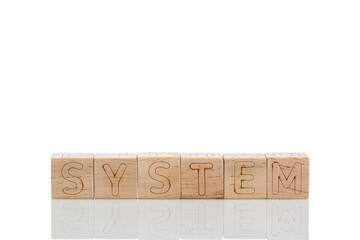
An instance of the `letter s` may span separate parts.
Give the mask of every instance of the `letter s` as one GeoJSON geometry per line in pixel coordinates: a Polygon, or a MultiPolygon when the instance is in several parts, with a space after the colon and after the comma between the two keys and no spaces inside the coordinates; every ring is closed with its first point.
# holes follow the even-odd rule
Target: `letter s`
{"type": "Polygon", "coordinates": [[[75,186],[73,188],[65,187],[63,190],[64,193],[68,195],[74,195],[78,194],[83,190],[84,186],[84,184],[80,177],[75,176],[70,173],[70,170],[76,169],[77,170],[81,170],[83,169],[83,165],[81,163],[73,162],[68,162],[70,163],[66,163],[62,168],[61,173],[63,178],[68,181],[74,183],[75,186]]]}
{"type": "Polygon", "coordinates": [[[158,173],[158,170],[161,169],[168,169],[170,168],[170,164],[167,162],[163,161],[159,161],[151,164],[148,170],[148,173],[151,178],[161,183],[161,186],[155,186],[150,188],[150,192],[156,194],[163,194],[169,191],[169,190],[171,186],[170,179],[167,177],[163,175],[158,173]]]}

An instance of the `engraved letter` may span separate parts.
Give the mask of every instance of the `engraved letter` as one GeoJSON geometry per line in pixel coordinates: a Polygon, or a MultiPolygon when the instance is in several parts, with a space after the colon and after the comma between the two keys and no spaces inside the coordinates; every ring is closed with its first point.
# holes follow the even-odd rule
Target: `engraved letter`
{"type": "Polygon", "coordinates": [[[282,186],[286,189],[294,190],[295,195],[300,195],[302,190],[302,166],[300,162],[296,162],[293,166],[292,168],[288,167],[282,166],[277,162],[272,163],[272,191],[275,195],[279,193],[280,183],[281,181],[282,186]],[[284,169],[290,169],[290,173],[286,176],[284,172],[284,169]]]}
{"type": "Polygon", "coordinates": [[[151,164],[148,170],[148,173],[149,175],[152,179],[161,183],[161,186],[155,186],[150,188],[150,192],[154,193],[155,194],[163,194],[169,191],[171,186],[170,179],[167,177],[163,175],[158,173],[158,170],[161,169],[168,169],[170,168],[170,164],[168,162],[162,161],[158,161],[151,164]]]}
{"type": "Polygon", "coordinates": [[[109,164],[105,164],[104,163],[103,168],[107,176],[111,183],[111,192],[113,196],[118,196],[120,191],[119,190],[119,185],[123,175],[127,167],[128,166],[124,163],[121,163],[118,168],[116,172],[114,172],[111,168],[109,164]]]}
{"type": "Polygon", "coordinates": [[[192,170],[198,170],[198,192],[200,196],[204,196],[206,193],[206,175],[205,177],[206,170],[211,169],[213,168],[213,164],[209,163],[193,163],[189,165],[192,170]]]}
{"type": "Polygon", "coordinates": [[[245,186],[245,182],[254,180],[254,176],[251,174],[246,174],[247,169],[255,167],[255,163],[251,161],[237,161],[236,163],[235,161],[234,172],[234,192],[237,194],[251,194],[255,193],[255,188],[251,187],[247,187],[245,186]]]}
{"type": "Polygon", "coordinates": [[[83,182],[80,177],[75,176],[70,173],[70,170],[74,169],[78,170],[82,170],[83,169],[83,165],[81,163],[75,162],[68,162],[70,163],[66,163],[62,168],[61,173],[63,178],[68,181],[74,183],[75,186],[73,188],[65,187],[63,190],[64,193],[68,195],[74,195],[78,194],[82,191],[84,186],[83,182]]]}

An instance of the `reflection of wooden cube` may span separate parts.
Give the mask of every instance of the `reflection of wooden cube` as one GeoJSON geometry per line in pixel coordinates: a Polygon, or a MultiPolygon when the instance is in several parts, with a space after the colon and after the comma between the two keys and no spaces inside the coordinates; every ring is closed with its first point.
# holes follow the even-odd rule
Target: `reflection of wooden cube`
{"type": "Polygon", "coordinates": [[[267,240],[275,240],[309,240],[309,200],[300,199],[284,200],[285,199],[277,200],[273,199],[267,201],[267,240]]]}
{"type": "Polygon", "coordinates": [[[223,239],[223,219],[224,221],[223,211],[224,201],[216,201],[209,199],[185,199],[181,201],[181,229],[181,239],[187,239],[191,240],[200,239],[223,239]]]}
{"type": "Polygon", "coordinates": [[[180,155],[177,153],[139,153],[138,156],[138,192],[139,198],[180,198],[180,155]]]}
{"type": "Polygon", "coordinates": [[[93,239],[94,235],[94,228],[93,223],[94,217],[93,208],[94,199],[53,199],[51,202],[51,227],[52,239],[93,239]]]}
{"type": "Polygon", "coordinates": [[[309,159],[307,155],[303,153],[270,153],[266,154],[267,160],[267,198],[272,199],[303,199],[308,198],[309,190],[309,159]]]}
{"type": "Polygon", "coordinates": [[[95,154],[94,164],[95,188],[95,198],[137,198],[137,158],[136,154],[126,153],[118,153],[116,154],[95,154]]]}
{"type": "Polygon", "coordinates": [[[89,153],[70,153],[65,154],[59,153],[55,153],[52,157],[52,177],[51,175],[52,183],[52,198],[66,198],[84,199],[93,198],[93,154],[89,153]]]}
{"type": "Polygon", "coordinates": [[[94,203],[94,236],[90,239],[138,239],[137,231],[138,233],[137,209],[138,201],[133,199],[97,199],[94,203]]]}
{"type": "Polygon", "coordinates": [[[266,199],[266,159],[264,154],[242,154],[223,154],[224,162],[224,169],[225,174],[224,179],[224,198],[249,199],[266,199]]]}
{"type": "Polygon", "coordinates": [[[190,154],[181,154],[181,178],[182,194],[182,198],[223,198],[223,159],[221,154],[215,153],[192,153],[190,154]]]}
{"type": "Polygon", "coordinates": [[[267,236],[267,217],[266,213],[267,209],[267,200],[255,200],[251,199],[247,200],[243,199],[240,200],[236,199],[228,199],[224,201],[224,239],[266,239],[271,240],[267,236]]]}
{"type": "Polygon", "coordinates": [[[180,200],[174,199],[163,199],[160,201],[157,199],[139,199],[138,202],[138,238],[135,239],[162,240],[176,240],[180,239],[180,200]]]}

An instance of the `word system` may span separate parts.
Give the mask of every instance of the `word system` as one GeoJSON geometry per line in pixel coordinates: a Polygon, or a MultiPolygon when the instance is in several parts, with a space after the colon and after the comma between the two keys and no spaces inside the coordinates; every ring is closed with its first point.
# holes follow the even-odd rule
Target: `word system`
{"type": "Polygon", "coordinates": [[[52,157],[52,198],[59,199],[155,199],[280,199],[307,199],[309,195],[309,157],[303,153],[233,154],[205,153],[138,153],[95,154],[89,153],[69,153],[63,154],[55,153],[52,157]]]}

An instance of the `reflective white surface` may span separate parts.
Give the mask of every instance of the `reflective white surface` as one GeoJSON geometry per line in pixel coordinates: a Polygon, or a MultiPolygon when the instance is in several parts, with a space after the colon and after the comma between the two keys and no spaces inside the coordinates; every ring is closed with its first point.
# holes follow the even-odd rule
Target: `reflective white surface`
{"type": "MultiPolygon", "coordinates": [[[[242,1],[236,0],[126,1],[60,0],[0,0],[0,142],[1,150],[0,199],[1,239],[42,240],[51,239],[52,234],[65,235],[61,227],[66,216],[70,216],[64,226],[65,230],[86,230],[83,220],[75,222],[77,216],[87,217],[79,211],[59,208],[63,216],[55,214],[51,222],[51,181],[50,160],[52,152],[129,152],[152,151],[200,152],[281,152],[304,151],[310,158],[309,240],[360,240],[360,152],[360,89],[360,0],[303,0],[299,1],[279,0],[242,1]]],[[[240,236],[261,225],[265,218],[260,218],[252,225],[246,223],[264,211],[241,211],[241,218],[230,215],[231,209],[225,201],[223,237],[240,236]],[[231,218],[243,225],[231,231],[231,218]]],[[[101,217],[93,210],[92,238],[106,223],[109,212],[101,217]]],[[[291,229],[294,219],[290,219],[283,229],[291,229]]],[[[135,229],[139,231],[138,223],[137,219],[135,229]]]]}
{"type": "Polygon", "coordinates": [[[52,237],[56,239],[138,239],[243,239],[283,239],[289,240],[308,239],[309,223],[309,200],[303,200],[176,200],[171,200],[52,200],[52,237]]]}

